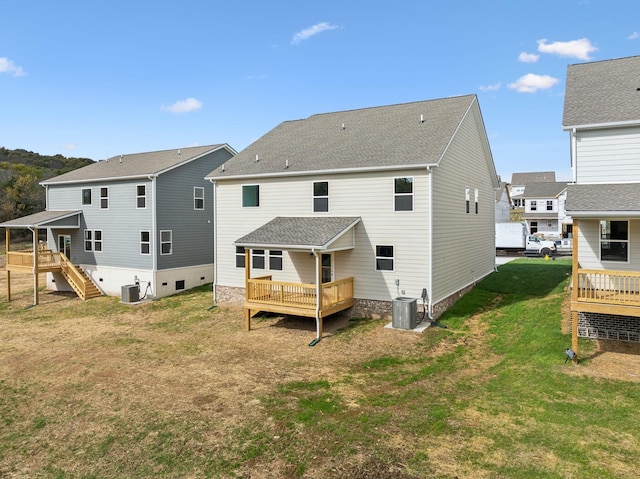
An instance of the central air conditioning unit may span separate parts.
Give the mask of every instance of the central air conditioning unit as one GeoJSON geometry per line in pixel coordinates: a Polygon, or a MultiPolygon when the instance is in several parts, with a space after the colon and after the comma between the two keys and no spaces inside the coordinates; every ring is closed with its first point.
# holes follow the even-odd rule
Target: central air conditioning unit
{"type": "Polygon", "coordinates": [[[417,298],[397,297],[392,302],[392,328],[411,330],[417,326],[417,298]]]}
{"type": "Polygon", "coordinates": [[[134,303],[139,301],[139,289],[137,285],[133,284],[134,285],[125,285],[121,287],[121,301],[124,303],[134,303]]]}

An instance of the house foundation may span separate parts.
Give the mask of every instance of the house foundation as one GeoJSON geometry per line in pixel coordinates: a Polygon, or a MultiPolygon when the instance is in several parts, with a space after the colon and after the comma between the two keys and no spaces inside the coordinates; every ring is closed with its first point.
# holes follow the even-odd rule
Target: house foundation
{"type": "Polygon", "coordinates": [[[632,342],[640,342],[640,318],[628,316],[623,316],[600,313],[578,312],[578,337],[591,339],[627,341],[632,342]]]}

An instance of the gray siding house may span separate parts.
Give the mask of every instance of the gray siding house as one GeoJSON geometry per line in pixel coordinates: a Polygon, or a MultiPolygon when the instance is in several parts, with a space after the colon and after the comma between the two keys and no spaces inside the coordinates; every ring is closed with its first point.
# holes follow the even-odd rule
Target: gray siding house
{"type": "MultiPolygon", "coordinates": [[[[11,227],[29,225],[47,229],[48,250],[54,253],[63,253],[66,259],[86,274],[104,295],[121,295],[122,286],[139,284],[139,296],[149,298],[165,296],[213,281],[213,187],[204,178],[210,171],[231,158],[236,152],[226,144],[205,146],[116,156],[41,182],[46,189],[46,222],[27,217],[2,226],[11,227]]],[[[47,287],[54,290],[72,290],[68,277],[53,269],[47,276],[47,287]]]]}
{"type": "Polygon", "coordinates": [[[495,268],[495,191],[499,184],[476,95],[464,96],[314,115],[304,119],[281,123],[207,176],[214,184],[215,206],[215,293],[217,302],[244,304],[248,329],[252,315],[262,310],[313,317],[317,320],[317,341],[322,335],[322,318],[347,308],[351,315],[391,316],[393,302],[397,297],[418,299],[418,309],[435,319],[460,296],[495,268]]]}
{"type": "Polygon", "coordinates": [[[569,132],[574,185],[568,184],[566,209],[573,219],[573,284],[571,304],[573,347],[577,351],[578,337],[640,341],[640,56],[630,57],[568,66],[563,121],[563,129],[569,132]]]}

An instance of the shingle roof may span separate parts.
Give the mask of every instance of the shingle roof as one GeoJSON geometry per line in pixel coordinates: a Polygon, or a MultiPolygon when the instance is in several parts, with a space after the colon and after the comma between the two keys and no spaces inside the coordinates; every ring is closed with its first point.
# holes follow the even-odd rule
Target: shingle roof
{"type": "Polygon", "coordinates": [[[590,212],[596,212],[627,213],[631,216],[640,214],[640,184],[635,183],[631,184],[583,184],[585,185],[571,184],[567,186],[567,199],[565,205],[566,212],[573,216],[577,215],[581,212],[585,213],[590,212]]]}
{"type": "Polygon", "coordinates": [[[566,129],[573,127],[589,125],[599,125],[613,123],[640,122],[640,56],[631,57],[588,63],[569,65],[567,71],[566,89],[564,105],[563,126],[566,129]]]}
{"type": "Polygon", "coordinates": [[[261,245],[267,247],[277,246],[283,248],[300,248],[307,249],[314,248],[323,249],[360,221],[360,217],[277,217],[259,228],[237,240],[235,244],[241,246],[252,246],[261,245]]]}
{"type": "Polygon", "coordinates": [[[138,177],[144,177],[159,174],[181,164],[186,163],[205,154],[228,146],[224,144],[211,145],[159,151],[115,156],[58,176],[42,182],[43,185],[92,181],[138,177]]]}
{"type": "Polygon", "coordinates": [[[65,211],[44,211],[15,219],[0,223],[0,227],[8,227],[6,228],[19,227],[25,228],[30,227],[39,227],[47,225],[49,223],[76,215],[81,214],[81,211],[71,210],[65,211]]]}
{"type": "Polygon", "coordinates": [[[305,119],[284,122],[267,133],[230,160],[206,177],[219,179],[227,177],[349,169],[436,164],[440,160],[457,128],[471,107],[477,100],[475,94],[457,97],[313,115],[305,119]]]}
{"type": "Polygon", "coordinates": [[[553,198],[560,194],[567,186],[567,182],[533,182],[533,183],[526,183],[524,192],[521,196],[525,198],[553,198]]]}
{"type": "Polygon", "coordinates": [[[546,172],[531,172],[513,173],[512,176],[511,185],[516,185],[520,186],[535,182],[555,182],[555,171],[548,171],[546,172]]]}

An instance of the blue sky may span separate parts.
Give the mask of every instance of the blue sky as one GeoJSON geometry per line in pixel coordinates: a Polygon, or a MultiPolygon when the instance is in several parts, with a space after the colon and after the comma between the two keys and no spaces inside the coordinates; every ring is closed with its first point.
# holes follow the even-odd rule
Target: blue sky
{"type": "Polygon", "coordinates": [[[0,147],[25,149],[44,154],[87,157],[97,160],[115,155],[226,142],[239,151],[284,120],[302,119],[313,114],[477,93],[498,173],[508,182],[513,172],[556,170],[558,180],[571,180],[568,135],[561,127],[566,65],[640,54],[640,6],[636,0],[552,0],[526,1],[398,0],[394,2],[311,0],[221,2],[198,0],[167,1],[113,0],[98,2],[68,0],[0,1],[0,147]]]}

